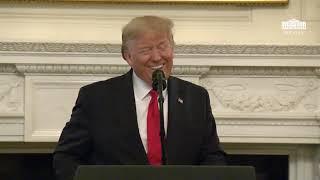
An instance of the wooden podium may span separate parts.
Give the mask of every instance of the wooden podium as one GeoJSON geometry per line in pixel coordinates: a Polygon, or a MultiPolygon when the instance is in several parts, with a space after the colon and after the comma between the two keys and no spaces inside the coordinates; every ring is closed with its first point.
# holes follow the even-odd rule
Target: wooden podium
{"type": "Polygon", "coordinates": [[[74,180],[255,180],[255,171],[253,167],[249,166],[180,166],[176,165],[156,166],[132,165],[84,165],[78,167],[75,175],[74,180]]]}

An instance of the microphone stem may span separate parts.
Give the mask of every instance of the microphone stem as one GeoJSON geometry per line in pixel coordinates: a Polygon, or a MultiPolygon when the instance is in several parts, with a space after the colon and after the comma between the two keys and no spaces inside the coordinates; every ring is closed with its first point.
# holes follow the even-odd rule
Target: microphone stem
{"type": "Polygon", "coordinates": [[[164,123],[164,119],[163,108],[164,98],[162,93],[163,87],[162,83],[158,83],[158,89],[157,87],[158,93],[158,101],[159,105],[160,123],[160,137],[161,141],[162,155],[162,165],[166,165],[167,163],[167,159],[166,148],[165,132],[164,123]]]}

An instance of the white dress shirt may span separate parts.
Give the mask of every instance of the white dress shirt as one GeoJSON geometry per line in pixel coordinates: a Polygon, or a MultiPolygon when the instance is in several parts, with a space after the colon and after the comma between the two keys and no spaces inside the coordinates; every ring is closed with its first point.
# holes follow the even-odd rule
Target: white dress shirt
{"type": "MultiPolygon", "coordinates": [[[[136,75],[134,71],[133,72],[133,78],[132,76],[133,82],[133,87],[135,99],[137,117],[137,121],[140,135],[144,148],[147,154],[147,116],[149,103],[151,99],[151,97],[149,93],[152,88],[152,87],[145,82],[136,75]]],[[[164,115],[164,124],[165,132],[167,132],[168,116],[168,95],[167,88],[163,91],[164,101],[163,107],[164,115]]]]}

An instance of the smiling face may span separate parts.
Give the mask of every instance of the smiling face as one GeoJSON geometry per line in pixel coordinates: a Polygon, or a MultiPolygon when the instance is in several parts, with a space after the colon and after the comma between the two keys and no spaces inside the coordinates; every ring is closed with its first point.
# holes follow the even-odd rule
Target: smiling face
{"type": "Polygon", "coordinates": [[[141,32],[135,39],[129,41],[127,45],[127,49],[123,53],[124,57],[127,62],[132,68],[139,78],[140,78],[150,85],[152,84],[152,74],[156,69],[160,69],[164,72],[166,79],[170,76],[173,64],[173,44],[169,37],[168,33],[161,33],[150,30],[150,31],[141,32]]]}

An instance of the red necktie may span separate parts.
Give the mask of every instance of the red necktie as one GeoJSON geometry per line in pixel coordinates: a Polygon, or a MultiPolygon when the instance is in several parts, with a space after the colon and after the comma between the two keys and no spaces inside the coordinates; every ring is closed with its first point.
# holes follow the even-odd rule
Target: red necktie
{"type": "Polygon", "coordinates": [[[148,93],[151,95],[151,99],[149,103],[148,109],[147,120],[147,140],[148,152],[147,154],[149,162],[152,165],[161,165],[161,150],[160,129],[160,119],[159,114],[158,103],[157,99],[158,93],[154,90],[152,90],[148,93]]]}

